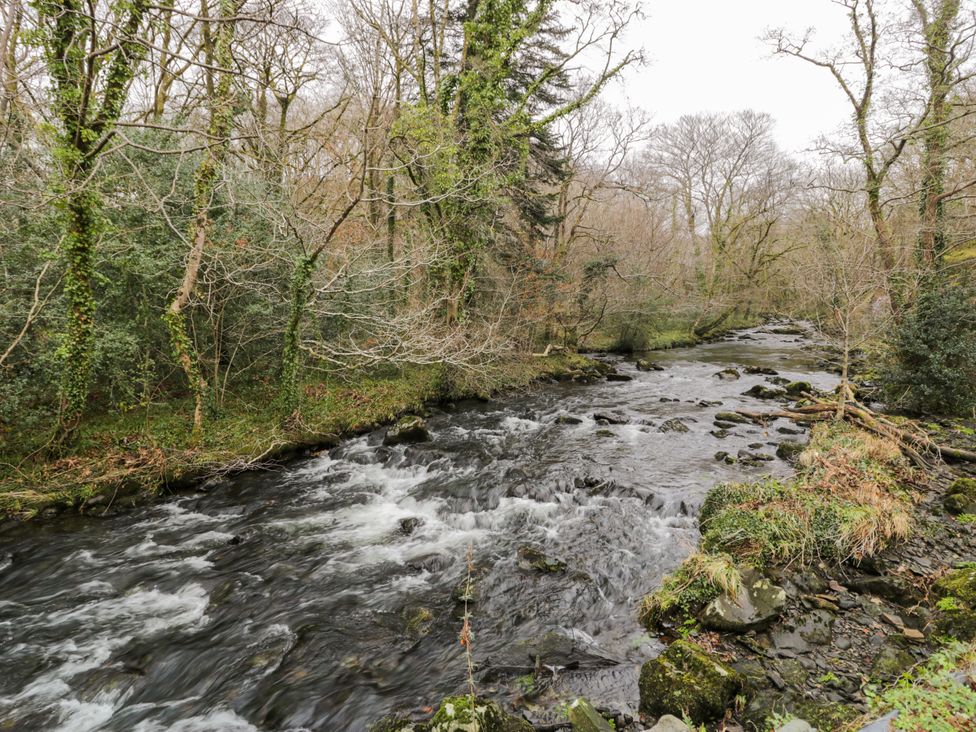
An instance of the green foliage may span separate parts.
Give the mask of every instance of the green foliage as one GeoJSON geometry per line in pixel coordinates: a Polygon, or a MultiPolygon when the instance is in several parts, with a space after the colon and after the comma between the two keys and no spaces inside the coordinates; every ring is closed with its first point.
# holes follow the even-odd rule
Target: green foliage
{"type": "Polygon", "coordinates": [[[894,334],[889,361],[883,373],[886,393],[891,401],[913,411],[946,414],[969,415],[976,405],[976,292],[972,285],[957,284],[943,278],[935,278],[924,286],[914,307],[904,317],[894,334]]]}
{"type": "Polygon", "coordinates": [[[976,718],[976,690],[952,676],[956,671],[969,671],[976,660],[976,646],[953,642],[949,647],[932,656],[928,662],[912,676],[904,677],[888,689],[869,698],[875,715],[897,710],[898,715],[891,723],[893,730],[937,732],[954,732],[964,728],[976,718]]]}

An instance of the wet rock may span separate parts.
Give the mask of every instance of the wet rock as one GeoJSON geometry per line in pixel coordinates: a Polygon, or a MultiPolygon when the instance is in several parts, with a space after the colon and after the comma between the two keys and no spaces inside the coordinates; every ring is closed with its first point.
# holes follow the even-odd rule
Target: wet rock
{"type": "Polygon", "coordinates": [[[742,586],[735,599],[724,593],[710,602],[702,613],[701,620],[705,627],[716,630],[741,633],[751,630],[764,628],[777,618],[785,606],[786,598],[786,591],[753,570],[747,570],[742,573],[742,586]]]}
{"type": "Polygon", "coordinates": [[[967,566],[950,572],[934,584],[933,591],[938,600],[936,604],[935,625],[940,633],[966,641],[976,638],[976,566],[967,566]]]}
{"type": "Polygon", "coordinates": [[[594,432],[594,436],[601,438],[612,438],[616,436],[614,432],[610,430],[604,429],[599,429],[594,432]]]}
{"type": "Polygon", "coordinates": [[[875,576],[865,575],[850,579],[846,583],[850,588],[862,593],[871,594],[899,605],[910,606],[919,602],[922,598],[918,590],[902,577],[894,575],[883,575],[875,576]]]}
{"type": "Polygon", "coordinates": [[[774,369],[766,367],[748,366],[744,368],[745,374],[775,376],[779,373],[774,369]]]}
{"type": "Polygon", "coordinates": [[[757,384],[743,393],[742,395],[764,400],[778,399],[787,395],[784,389],[757,384]]]}
{"type": "Polygon", "coordinates": [[[684,424],[684,422],[677,418],[673,418],[665,421],[659,426],[658,431],[667,433],[668,432],[672,432],[685,433],[689,432],[688,426],[684,424]]]}
{"type": "Polygon", "coordinates": [[[568,567],[564,561],[547,555],[541,548],[528,544],[518,546],[516,563],[519,568],[528,571],[534,571],[546,573],[564,573],[568,567]]]}
{"type": "Polygon", "coordinates": [[[643,359],[638,359],[635,364],[638,370],[643,371],[663,371],[666,369],[655,362],[643,359]]]}
{"type": "Polygon", "coordinates": [[[480,732],[533,732],[533,726],[526,721],[505,713],[494,701],[479,698],[474,700],[468,696],[457,696],[445,699],[426,727],[427,732],[469,732],[474,729],[480,732]]]}
{"type": "Polygon", "coordinates": [[[766,381],[777,386],[784,387],[790,383],[790,380],[784,377],[780,376],[771,376],[766,378],[766,381]]]}
{"type": "Polygon", "coordinates": [[[837,616],[826,610],[815,610],[802,618],[803,622],[798,629],[799,634],[808,642],[815,645],[827,645],[831,643],[832,637],[832,628],[837,616]]]}
{"type": "Polygon", "coordinates": [[[653,716],[669,714],[686,716],[696,725],[722,717],[743,686],[743,678],[736,672],[697,646],[686,641],[677,640],[658,657],[642,665],[639,683],[641,713],[653,716]]]}
{"type": "Polygon", "coordinates": [[[619,425],[629,423],[630,420],[628,416],[620,412],[597,412],[593,414],[593,419],[599,424],[614,424],[619,425]]]}
{"type": "Polygon", "coordinates": [[[950,485],[946,492],[944,503],[947,512],[954,515],[969,514],[976,514],[976,479],[968,478],[959,478],[950,485]]]}
{"type": "Polygon", "coordinates": [[[561,425],[574,425],[581,424],[583,420],[581,418],[571,415],[560,415],[555,419],[555,423],[561,425]]]}
{"type": "Polygon", "coordinates": [[[605,378],[609,381],[614,382],[628,382],[633,380],[632,376],[626,374],[616,373],[608,373],[605,378]]]}
{"type": "Polygon", "coordinates": [[[428,572],[432,573],[442,570],[452,563],[453,559],[445,554],[431,553],[416,557],[407,562],[406,566],[415,572],[428,572]]]}
{"type": "Polygon", "coordinates": [[[582,698],[578,698],[570,704],[567,713],[574,732],[613,732],[613,728],[593,707],[589,702],[582,698]]]}
{"type": "Polygon", "coordinates": [[[729,430],[735,427],[735,423],[729,422],[724,421],[716,419],[713,423],[717,428],[729,430]]]}
{"type": "Polygon", "coordinates": [[[882,648],[872,663],[870,673],[871,682],[884,683],[891,682],[915,664],[915,658],[905,650],[893,644],[889,644],[882,648]]]}
{"type": "Polygon", "coordinates": [[[711,430],[709,434],[718,439],[724,439],[733,434],[729,429],[723,429],[711,430]]]}
{"type": "Polygon", "coordinates": [[[725,412],[717,412],[714,419],[719,421],[737,424],[748,424],[752,422],[749,418],[735,412],[725,412]]]}
{"type": "Polygon", "coordinates": [[[803,443],[792,441],[784,441],[777,446],[776,452],[776,456],[789,462],[793,462],[797,460],[806,447],[803,443]]]}
{"type": "Polygon", "coordinates": [[[654,726],[649,729],[648,732],[692,732],[691,728],[686,725],[683,721],[672,715],[668,714],[661,717],[654,726]]]}
{"type": "Polygon", "coordinates": [[[720,379],[725,380],[736,380],[742,377],[740,373],[737,369],[731,367],[722,370],[714,374],[714,376],[720,379]]]}
{"type": "Polygon", "coordinates": [[[774,460],[773,456],[761,453],[752,452],[748,450],[743,449],[738,451],[737,455],[740,461],[745,461],[764,462],[774,460]]]}
{"type": "Polygon", "coordinates": [[[813,388],[811,383],[807,381],[794,381],[787,384],[785,388],[787,394],[792,397],[800,397],[804,393],[813,393],[813,388]]]}
{"type": "Polygon", "coordinates": [[[784,335],[792,335],[803,336],[807,334],[806,329],[799,325],[787,325],[785,326],[781,326],[770,328],[768,332],[773,334],[784,335]]]}
{"type": "Polygon", "coordinates": [[[394,425],[388,429],[383,441],[384,445],[412,444],[429,441],[431,435],[424,419],[418,416],[408,416],[402,418],[394,425]]]}
{"type": "Polygon", "coordinates": [[[400,533],[407,536],[411,535],[416,529],[424,523],[423,519],[418,517],[408,517],[400,520],[398,523],[400,533]]]}
{"type": "Polygon", "coordinates": [[[546,666],[556,666],[565,669],[596,669],[619,665],[621,660],[600,647],[588,634],[575,629],[555,628],[536,638],[518,640],[509,652],[498,660],[501,664],[516,668],[527,663],[532,667],[546,666]]]}
{"type": "Polygon", "coordinates": [[[775,430],[780,434],[789,435],[799,435],[803,433],[803,430],[790,427],[779,427],[775,430]]]}

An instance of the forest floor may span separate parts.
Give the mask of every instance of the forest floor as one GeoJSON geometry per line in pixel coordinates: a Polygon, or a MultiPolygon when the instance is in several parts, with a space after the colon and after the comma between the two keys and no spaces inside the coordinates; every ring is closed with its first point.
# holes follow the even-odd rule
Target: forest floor
{"type": "Polygon", "coordinates": [[[367,375],[343,382],[306,382],[300,422],[288,422],[275,407],[273,388],[257,389],[224,404],[207,419],[202,436],[194,441],[191,429],[192,404],[184,400],[153,403],[143,407],[91,416],[85,421],[70,449],[55,457],[47,447],[50,434],[13,435],[0,448],[0,517],[27,519],[73,510],[97,515],[193,485],[221,475],[265,467],[302,452],[336,444],[342,437],[360,434],[409,413],[422,412],[427,404],[466,398],[486,397],[495,392],[516,390],[545,379],[587,379],[601,366],[587,358],[571,354],[557,354],[546,357],[513,358],[498,364],[472,384],[446,384],[439,368],[415,368],[383,376],[367,375]]]}

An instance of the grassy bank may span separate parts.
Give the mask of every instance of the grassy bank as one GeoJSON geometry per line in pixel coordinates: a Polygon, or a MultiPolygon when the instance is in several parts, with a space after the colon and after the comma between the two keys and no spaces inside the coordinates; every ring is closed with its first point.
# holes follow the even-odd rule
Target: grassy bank
{"type": "Polygon", "coordinates": [[[597,352],[626,353],[690,347],[712,338],[740,329],[754,327],[762,324],[763,318],[759,316],[750,316],[732,315],[718,326],[703,335],[697,335],[694,331],[695,321],[688,318],[667,318],[635,317],[616,322],[610,322],[601,327],[589,337],[584,345],[585,350],[597,352]]]}
{"type": "Polygon", "coordinates": [[[203,438],[194,443],[190,428],[191,403],[184,401],[170,401],[127,410],[87,418],[70,450],[55,459],[45,455],[46,434],[22,435],[0,447],[0,515],[28,518],[68,510],[100,513],[112,505],[130,504],[220,473],[237,471],[293,455],[310,448],[332,445],[343,436],[358,434],[437,401],[482,396],[501,391],[522,388],[541,378],[567,376],[592,370],[593,361],[569,353],[545,358],[511,359],[469,382],[448,381],[438,367],[416,368],[381,376],[367,375],[345,382],[310,382],[305,385],[301,424],[286,426],[274,406],[274,388],[256,389],[225,404],[208,420],[203,438]]]}
{"type": "Polygon", "coordinates": [[[701,537],[698,550],[664,581],[662,586],[642,601],[641,620],[651,628],[669,622],[684,623],[721,592],[737,593],[742,568],[798,567],[822,561],[833,563],[873,556],[893,542],[907,538],[912,529],[912,496],[904,486],[911,484],[914,472],[895,444],[839,422],[817,424],[795,477],[785,481],[767,479],[756,483],[719,485],[708,494],[699,514],[701,537]]]}

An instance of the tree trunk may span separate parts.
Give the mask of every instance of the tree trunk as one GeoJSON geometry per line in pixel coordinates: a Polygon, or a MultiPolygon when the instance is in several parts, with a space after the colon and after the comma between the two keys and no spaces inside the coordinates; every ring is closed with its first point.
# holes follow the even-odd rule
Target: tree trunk
{"type": "Polygon", "coordinates": [[[282,410],[286,415],[295,416],[300,410],[300,390],[299,377],[301,370],[301,326],[304,309],[308,301],[309,290],[316,259],[314,255],[302,257],[298,262],[293,273],[291,287],[291,303],[288,322],[285,330],[282,363],[282,370],[279,397],[282,410]]]}
{"type": "Polygon", "coordinates": [[[233,116],[232,81],[233,77],[231,49],[235,28],[233,17],[236,13],[236,0],[220,0],[218,13],[221,20],[215,35],[214,48],[215,61],[219,67],[218,78],[211,103],[208,137],[210,143],[196,172],[194,216],[190,231],[190,248],[182,282],[164,317],[175,359],[183,370],[194,398],[193,436],[196,440],[202,435],[205,397],[207,392],[207,383],[190,335],[185,311],[197,282],[204,250],[212,222],[210,214],[218,175],[228,149],[233,116]]]}

